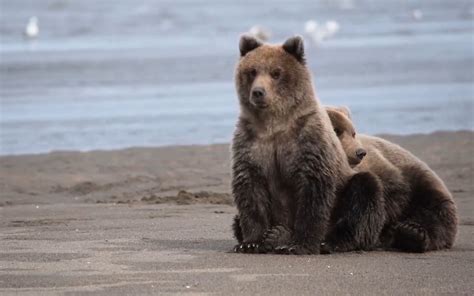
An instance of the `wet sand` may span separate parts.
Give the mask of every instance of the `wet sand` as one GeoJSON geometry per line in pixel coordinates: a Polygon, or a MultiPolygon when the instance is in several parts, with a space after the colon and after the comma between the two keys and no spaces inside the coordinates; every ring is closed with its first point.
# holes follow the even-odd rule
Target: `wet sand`
{"type": "Polygon", "coordinates": [[[223,145],[153,148],[136,148],[116,151],[72,152],[55,152],[50,154],[0,157],[0,251],[0,294],[101,294],[105,295],[130,294],[253,294],[324,295],[343,294],[366,295],[421,295],[446,294],[465,295],[474,293],[473,277],[474,273],[474,182],[473,174],[474,132],[438,132],[430,135],[391,136],[387,138],[404,146],[424,160],[443,178],[455,197],[460,213],[459,235],[453,250],[416,254],[385,252],[351,253],[320,256],[249,255],[229,253],[234,244],[230,227],[232,217],[235,212],[229,193],[229,146],[223,145]]]}

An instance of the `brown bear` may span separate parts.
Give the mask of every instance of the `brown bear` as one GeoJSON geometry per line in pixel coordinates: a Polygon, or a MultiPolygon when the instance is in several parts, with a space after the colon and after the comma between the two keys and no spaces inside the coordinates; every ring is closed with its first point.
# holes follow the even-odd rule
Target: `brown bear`
{"type": "MultiPolygon", "coordinates": [[[[350,111],[343,107],[326,107],[330,120],[346,154],[348,163],[359,172],[350,179],[346,188],[336,202],[331,219],[324,252],[336,251],[369,250],[378,247],[413,252],[421,252],[452,247],[456,235],[457,223],[456,207],[451,195],[442,181],[427,165],[399,146],[379,138],[362,135],[357,135],[350,117],[350,111]],[[372,185],[374,173],[379,181],[377,185],[381,186],[382,194],[376,186],[372,185]],[[360,186],[367,188],[373,187],[372,191],[361,191],[360,186]],[[358,196],[357,191],[367,194],[358,196]],[[368,157],[364,159],[368,152],[368,157]]],[[[291,238],[291,230],[279,225],[267,231],[264,238],[268,250],[275,246],[286,244],[291,238]]],[[[238,241],[242,240],[239,224],[239,215],[234,218],[234,234],[238,241]]]]}
{"type": "MultiPolygon", "coordinates": [[[[264,44],[251,36],[242,36],[240,42],[240,56],[235,75],[235,83],[240,105],[240,113],[232,143],[232,192],[239,214],[234,226],[235,233],[240,239],[234,251],[241,252],[266,252],[266,240],[269,236],[277,234],[276,227],[281,227],[291,233],[291,238],[283,245],[274,245],[280,252],[294,254],[308,254],[319,253],[321,243],[327,235],[329,223],[336,196],[341,195],[349,179],[354,173],[347,161],[341,144],[333,130],[329,117],[314,94],[312,79],[305,62],[303,41],[301,37],[290,38],[281,45],[264,44]]],[[[356,195],[365,196],[372,194],[360,186],[363,190],[356,195]]],[[[272,242],[278,242],[278,236],[272,242]]]]}
{"type": "MultiPolygon", "coordinates": [[[[327,108],[334,130],[342,144],[351,166],[359,172],[372,172],[380,179],[383,189],[383,199],[385,211],[385,216],[381,219],[371,223],[383,223],[384,228],[380,238],[384,248],[393,248],[405,251],[418,252],[448,248],[452,247],[456,236],[458,219],[456,207],[451,194],[441,179],[423,162],[406,150],[395,144],[380,138],[356,133],[352,123],[349,110],[345,108],[327,108]]],[[[339,234],[333,233],[332,240],[337,244],[339,234]]],[[[331,245],[331,238],[327,241],[331,245]]]]}

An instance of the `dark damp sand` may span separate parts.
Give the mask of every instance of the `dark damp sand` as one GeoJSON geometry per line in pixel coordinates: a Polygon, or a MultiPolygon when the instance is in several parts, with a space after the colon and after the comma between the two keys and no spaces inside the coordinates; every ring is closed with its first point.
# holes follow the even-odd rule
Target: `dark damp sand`
{"type": "Polygon", "coordinates": [[[229,146],[224,145],[153,148],[136,148],[117,151],[71,152],[55,152],[50,154],[0,157],[0,294],[105,294],[246,294],[329,295],[336,294],[373,295],[442,294],[473,294],[474,260],[474,181],[473,174],[474,132],[438,132],[430,135],[392,136],[387,138],[405,147],[424,160],[443,178],[455,197],[460,213],[459,235],[453,250],[416,254],[385,252],[354,253],[313,256],[246,255],[229,253],[235,243],[230,229],[231,219],[235,212],[229,193],[229,146]]]}

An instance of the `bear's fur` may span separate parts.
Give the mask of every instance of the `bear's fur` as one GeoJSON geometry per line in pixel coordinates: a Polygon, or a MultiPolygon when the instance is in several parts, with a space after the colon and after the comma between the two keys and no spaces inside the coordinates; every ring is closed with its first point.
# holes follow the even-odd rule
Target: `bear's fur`
{"type": "MultiPolygon", "coordinates": [[[[349,180],[347,185],[339,194],[331,219],[324,252],[337,251],[370,250],[378,246],[387,249],[397,249],[410,252],[422,252],[452,247],[455,239],[457,228],[457,218],[456,207],[451,195],[441,179],[425,164],[410,153],[399,146],[379,138],[356,134],[348,108],[325,107],[334,129],[347,155],[348,162],[359,171],[349,180]]],[[[291,237],[291,230],[279,225],[268,230],[264,235],[268,250],[277,245],[284,245],[291,237]]],[[[234,218],[234,235],[240,243],[242,238],[239,234],[239,215],[234,218]]]]}
{"type": "MultiPolygon", "coordinates": [[[[377,223],[385,226],[381,238],[384,247],[413,252],[422,252],[452,247],[456,236],[458,219],[456,207],[451,194],[441,179],[423,162],[406,150],[395,144],[380,138],[366,135],[356,135],[349,113],[347,109],[327,109],[333,126],[352,165],[359,172],[371,172],[379,178],[383,187],[383,199],[385,211],[384,217],[378,217],[377,223]],[[350,160],[359,159],[356,154],[360,146],[364,148],[367,154],[361,162],[350,160]]],[[[360,204],[351,202],[350,207],[355,208],[360,204]]],[[[343,204],[348,200],[342,200],[343,204]]]]}
{"type": "Polygon", "coordinates": [[[315,96],[311,76],[305,64],[303,40],[299,37],[290,38],[282,45],[274,45],[264,44],[251,36],[242,36],[240,42],[240,50],[241,56],[236,69],[235,82],[240,105],[240,113],[232,143],[232,193],[240,216],[234,229],[241,243],[234,249],[238,252],[262,252],[266,231],[278,226],[291,230],[291,241],[283,246],[277,246],[283,253],[306,254],[319,253],[321,243],[325,237],[336,196],[353,172],[348,163],[340,142],[333,131],[329,117],[315,96]]]}

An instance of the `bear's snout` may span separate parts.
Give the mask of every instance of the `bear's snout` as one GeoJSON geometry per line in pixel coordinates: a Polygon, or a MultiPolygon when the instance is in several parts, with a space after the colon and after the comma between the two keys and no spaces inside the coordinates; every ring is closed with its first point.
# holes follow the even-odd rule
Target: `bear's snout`
{"type": "Polygon", "coordinates": [[[265,99],[266,95],[266,92],[264,88],[262,87],[256,87],[252,89],[251,93],[251,97],[250,99],[252,104],[259,108],[263,108],[267,107],[267,103],[265,99]]]}
{"type": "Polygon", "coordinates": [[[356,154],[357,158],[359,158],[361,161],[367,154],[366,150],[365,150],[361,148],[356,150],[356,154]]]}

